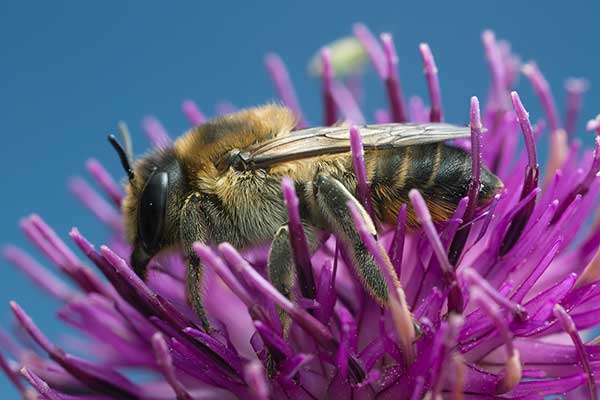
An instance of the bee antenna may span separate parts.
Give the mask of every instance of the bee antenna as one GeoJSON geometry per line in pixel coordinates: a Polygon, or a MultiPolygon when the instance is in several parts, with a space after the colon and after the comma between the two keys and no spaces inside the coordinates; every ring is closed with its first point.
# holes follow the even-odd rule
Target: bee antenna
{"type": "Polygon", "coordinates": [[[117,153],[120,159],[122,165],[124,169],[128,176],[129,181],[132,182],[134,179],[134,174],[133,170],[131,166],[130,158],[115,136],[111,134],[108,136],[108,140],[113,147],[117,153]]]}
{"type": "Polygon", "coordinates": [[[132,165],[133,155],[132,142],[130,133],[126,124],[124,121],[120,121],[118,124],[122,140],[123,140],[125,152],[130,163],[132,165]]]}

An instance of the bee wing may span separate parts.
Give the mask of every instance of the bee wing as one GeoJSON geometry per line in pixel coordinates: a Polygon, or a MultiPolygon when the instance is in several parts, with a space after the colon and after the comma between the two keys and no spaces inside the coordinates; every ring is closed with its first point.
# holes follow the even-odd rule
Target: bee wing
{"type": "MultiPolygon", "coordinates": [[[[350,151],[350,136],[348,127],[339,126],[321,127],[295,131],[288,135],[280,137],[261,143],[256,147],[243,152],[242,156],[248,167],[253,168],[264,168],[277,163],[328,154],[344,153],[350,151]]],[[[471,128],[442,123],[393,123],[389,124],[363,125],[359,129],[365,151],[439,142],[469,136],[471,128]]]]}

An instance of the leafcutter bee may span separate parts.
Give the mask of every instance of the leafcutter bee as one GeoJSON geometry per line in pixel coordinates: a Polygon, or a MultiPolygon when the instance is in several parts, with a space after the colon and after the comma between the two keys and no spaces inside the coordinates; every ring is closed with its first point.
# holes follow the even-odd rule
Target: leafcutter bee
{"type": "MultiPolygon", "coordinates": [[[[118,153],[129,178],[122,207],[126,237],[133,247],[130,264],[139,276],[144,277],[151,257],[168,248],[180,248],[187,257],[187,296],[206,329],[209,325],[204,309],[201,290],[202,266],[192,248],[194,242],[213,244],[228,242],[240,249],[272,240],[268,271],[272,282],[286,296],[290,295],[294,276],[287,224],[287,211],[282,198],[281,179],[286,176],[293,180],[300,203],[299,208],[310,248],[317,248],[321,231],[332,232],[341,240],[365,287],[378,302],[386,304],[387,287],[380,271],[360,240],[347,206],[348,200],[364,211],[356,199],[356,178],[351,157],[349,129],[344,126],[322,127],[293,131],[296,121],[291,110],[277,105],[266,105],[219,117],[188,131],[169,147],[151,152],[132,164],[130,151],[126,153],[113,136],[110,140],[118,153]]],[[[394,224],[401,205],[408,202],[408,192],[415,187],[425,198],[435,221],[445,220],[453,213],[459,200],[466,195],[471,175],[471,155],[463,150],[443,143],[448,140],[465,137],[470,134],[469,128],[442,123],[364,125],[359,127],[365,152],[365,164],[376,224],[394,224]]],[[[483,167],[478,203],[485,204],[503,187],[502,182],[488,170],[483,167]]],[[[417,220],[409,206],[408,223],[414,226],[417,220]]]]}

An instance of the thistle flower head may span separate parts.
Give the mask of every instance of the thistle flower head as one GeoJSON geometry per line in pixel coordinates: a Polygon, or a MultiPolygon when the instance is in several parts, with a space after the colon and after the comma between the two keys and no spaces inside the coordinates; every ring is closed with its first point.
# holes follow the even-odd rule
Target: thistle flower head
{"type": "MultiPolygon", "coordinates": [[[[79,338],[60,346],[50,341],[18,302],[9,303],[19,330],[15,338],[0,329],[0,367],[26,399],[92,399],[303,398],[454,399],[477,398],[541,399],[549,395],[569,393],[576,398],[597,398],[600,346],[585,333],[600,324],[600,221],[596,216],[600,186],[600,119],[589,121],[588,129],[596,131],[595,150],[580,153],[577,143],[570,140],[586,86],[583,80],[569,81],[568,120],[562,125],[549,85],[536,65],[528,62],[521,69],[532,84],[545,110],[545,118],[533,125],[519,95],[512,90],[520,62],[507,45],[487,30],[482,39],[492,78],[489,100],[481,108],[477,97],[470,99],[471,138],[454,143],[472,152],[470,189],[449,220],[434,225],[422,193],[412,189],[409,203],[401,207],[395,227],[380,227],[375,239],[370,219],[351,202],[349,206],[360,237],[380,268],[388,286],[388,305],[384,310],[362,287],[337,238],[332,236],[310,257],[299,214],[295,187],[285,178],[282,184],[296,271],[297,295],[290,301],[266,279],[267,246],[259,246],[239,251],[226,242],[212,247],[196,242],[194,250],[203,263],[206,306],[214,330],[204,332],[184,296],[184,261],[177,251],[157,257],[150,265],[147,283],[138,278],[128,264],[131,249],[125,241],[120,208],[124,193],[98,161],[90,160],[86,168],[105,196],[79,178],[70,182],[73,193],[112,231],[104,246],[93,246],[77,228],[63,239],[35,214],[20,221],[24,233],[43,255],[66,279],[66,283],[17,247],[6,247],[3,255],[48,294],[63,302],[57,317],[80,333],[79,338]],[[481,164],[485,164],[504,181],[504,190],[483,207],[477,203],[481,164]],[[536,142],[550,140],[550,162],[542,171],[537,163],[536,142]],[[407,230],[408,209],[415,213],[421,229],[407,230]],[[283,328],[277,312],[285,314],[291,324],[283,328]]],[[[353,166],[358,179],[357,199],[368,215],[373,213],[359,130],[352,126],[372,119],[363,115],[354,85],[357,76],[340,73],[336,51],[353,61],[366,52],[387,93],[389,108],[376,113],[377,122],[443,121],[443,111],[436,63],[429,44],[419,45],[431,105],[416,97],[406,104],[398,75],[399,60],[391,35],[374,36],[363,24],[354,25],[355,40],[325,48],[311,64],[323,80],[324,125],[342,119],[349,120],[353,166]]],[[[281,57],[270,53],[265,62],[282,101],[297,115],[300,127],[309,126],[281,57]]],[[[172,140],[157,119],[146,119],[143,126],[154,148],[166,147],[172,140]]],[[[182,110],[193,125],[207,119],[191,100],[184,101],[182,110]]]]}

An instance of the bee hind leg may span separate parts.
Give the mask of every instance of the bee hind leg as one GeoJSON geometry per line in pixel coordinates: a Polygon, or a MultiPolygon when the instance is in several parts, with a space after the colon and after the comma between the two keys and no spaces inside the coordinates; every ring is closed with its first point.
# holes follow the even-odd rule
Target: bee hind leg
{"type": "Polygon", "coordinates": [[[353,195],[336,179],[328,175],[320,174],[315,177],[312,185],[314,199],[319,210],[328,226],[329,230],[341,240],[352,259],[356,271],[364,286],[380,305],[386,304],[388,294],[387,285],[379,267],[365,246],[354,223],[351,213],[348,207],[350,201],[361,214],[365,223],[373,235],[377,235],[372,221],[368,214],[353,195]]]}

